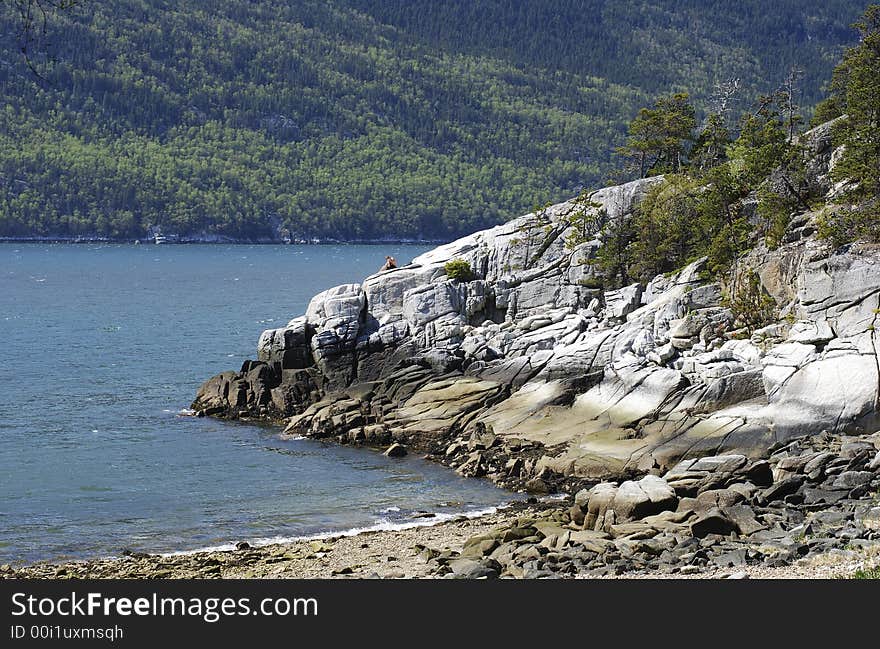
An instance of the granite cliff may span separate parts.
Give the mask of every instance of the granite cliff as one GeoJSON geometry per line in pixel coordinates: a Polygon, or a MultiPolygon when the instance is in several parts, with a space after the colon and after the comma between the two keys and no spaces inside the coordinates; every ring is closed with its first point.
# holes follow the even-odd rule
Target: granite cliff
{"type": "MultiPolygon", "coordinates": [[[[670,275],[608,291],[595,260],[604,232],[572,249],[567,243],[572,203],[563,203],[436,248],[403,267],[326,290],[313,298],[305,314],[259,337],[256,360],[212,378],[202,386],[192,407],[200,414],[285,421],[285,434],[334,438],[344,443],[383,445],[400,443],[424,452],[464,473],[536,491],[667,471],[688,458],[735,454],[756,462],[781,442],[809,434],[873,432],[878,425],[878,341],[875,326],[880,307],[880,249],[859,242],[836,250],[815,235],[818,210],[794,218],[774,251],[761,242],[737,264],[736,277],[756,272],[763,293],[773,299],[774,320],[754,330],[745,329],[725,298],[732,289],[708,278],[701,259],[670,275]],[[455,258],[467,261],[474,273],[470,282],[449,278],[443,266],[455,258]]],[[[608,223],[632,213],[656,177],[598,190],[593,196],[608,223]]],[[[835,195],[826,174],[835,157],[826,125],[806,134],[812,150],[811,173],[835,195]]]]}

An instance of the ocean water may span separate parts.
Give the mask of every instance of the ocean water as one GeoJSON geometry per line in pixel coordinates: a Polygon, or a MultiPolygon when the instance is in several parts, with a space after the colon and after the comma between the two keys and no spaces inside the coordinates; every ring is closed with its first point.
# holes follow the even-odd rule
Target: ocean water
{"type": "Polygon", "coordinates": [[[371,450],[309,440],[280,440],[277,428],[182,416],[203,380],[255,356],[258,334],[304,312],[311,295],[342,282],[358,282],[379,268],[388,253],[404,264],[428,248],[421,246],[297,246],[0,244],[0,366],[4,376],[0,398],[0,561],[12,563],[119,555],[122,550],[173,552],[358,529],[415,524],[420,511],[444,516],[481,511],[508,502],[512,497],[484,481],[462,478],[448,469],[412,456],[393,460],[371,450]]]}

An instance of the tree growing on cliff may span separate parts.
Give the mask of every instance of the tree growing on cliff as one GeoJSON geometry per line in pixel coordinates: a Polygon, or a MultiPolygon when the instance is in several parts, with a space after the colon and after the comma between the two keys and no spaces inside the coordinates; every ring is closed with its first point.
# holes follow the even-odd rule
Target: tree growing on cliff
{"type": "Polygon", "coordinates": [[[700,234],[697,210],[701,188],[698,182],[685,175],[670,175],[651,188],[637,208],[634,225],[636,238],[631,247],[629,275],[646,282],[658,274],[674,270],[690,261],[694,251],[705,248],[699,244],[700,234]]]}
{"type": "Polygon", "coordinates": [[[591,199],[592,192],[584,190],[573,200],[571,207],[562,219],[570,228],[565,240],[566,248],[573,249],[580,245],[589,241],[600,231],[607,219],[607,213],[601,203],[596,202],[591,199]]]}
{"type": "Polygon", "coordinates": [[[731,79],[723,82],[716,83],[710,103],[710,112],[698,134],[690,154],[690,164],[697,172],[702,173],[724,162],[727,158],[727,147],[731,144],[730,120],[731,104],[740,87],[739,79],[731,79]]]}
{"type": "Polygon", "coordinates": [[[601,234],[602,243],[596,255],[596,261],[604,276],[610,280],[610,284],[617,287],[624,286],[630,283],[632,276],[632,262],[633,244],[637,241],[636,218],[634,214],[626,209],[620,199],[616,199],[613,204],[609,206],[609,214],[601,234]]]}
{"type": "Polygon", "coordinates": [[[747,113],[740,120],[740,133],[731,148],[729,157],[734,160],[737,171],[747,183],[756,184],[760,182],[783,161],[788,144],[787,132],[774,94],[760,96],[753,112],[747,113]]]}
{"type": "Polygon", "coordinates": [[[722,303],[731,309],[735,322],[735,326],[745,328],[749,335],[757,329],[776,321],[776,302],[765,290],[761,279],[757,272],[750,268],[740,273],[734,273],[729,285],[726,289],[722,303]]]}
{"type": "Polygon", "coordinates": [[[861,20],[853,25],[860,32],[860,41],[858,45],[847,50],[835,73],[841,81],[842,107],[847,116],[837,127],[836,136],[839,143],[845,146],[844,153],[833,171],[834,180],[850,180],[853,184],[853,193],[861,198],[876,199],[880,196],[880,71],[880,4],[870,5],[861,20]]]}
{"type": "Polygon", "coordinates": [[[642,108],[629,126],[626,144],[618,149],[618,153],[631,161],[638,168],[639,178],[671,172],[678,173],[685,167],[687,153],[693,141],[693,131],[696,125],[694,108],[687,93],[676,93],[657,98],[652,107],[642,108]]]}
{"type": "MultiPolygon", "coordinates": [[[[519,236],[512,239],[512,243],[518,244],[525,241],[523,269],[529,268],[546,249],[541,242],[546,242],[552,227],[549,210],[553,203],[549,202],[541,206],[536,205],[533,209],[533,214],[526,218],[517,229],[519,236]]],[[[511,270],[522,270],[519,268],[511,268],[511,270]]]]}
{"type": "Polygon", "coordinates": [[[457,258],[446,263],[444,267],[447,276],[452,280],[458,280],[464,282],[470,281],[475,278],[473,271],[469,263],[465,260],[457,258]]]}

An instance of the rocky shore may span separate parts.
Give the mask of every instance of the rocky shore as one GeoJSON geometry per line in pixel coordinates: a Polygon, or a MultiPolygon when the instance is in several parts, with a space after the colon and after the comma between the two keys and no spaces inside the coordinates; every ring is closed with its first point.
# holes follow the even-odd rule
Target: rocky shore
{"type": "Polygon", "coordinates": [[[741,455],[710,456],[682,461],[661,476],[656,471],[636,480],[600,483],[561,500],[534,500],[474,519],[462,518],[432,526],[369,533],[253,548],[241,543],[237,550],[174,555],[131,555],[124,558],[0,568],[3,578],[437,578],[762,577],[847,577],[861,569],[877,576],[880,559],[880,435],[842,436],[825,433],[791,440],[771,447],[769,459],[752,461],[741,455]]]}
{"type": "MultiPolygon", "coordinates": [[[[876,325],[880,307],[880,248],[859,242],[836,249],[817,235],[826,205],[792,219],[774,250],[760,239],[723,282],[707,274],[704,259],[645,283],[614,288],[596,258],[610,226],[631,216],[657,177],[593,192],[589,209],[597,228],[591,240],[572,239],[574,202],[563,203],[434,249],[404,267],[326,290],[313,298],[304,314],[260,336],[255,360],[205,381],[192,406],[198,415],[271,421],[284,426],[285,434],[420,452],[466,476],[483,477],[505,487],[537,494],[568,493],[570,507],[540,520],[521,519],[463,549],[457,564],[434,556],[433,572],[522,576],[627,574],[643,570],[680,575],[755,565],[782,567],[811,556],[870,547],[876,543],[877,431],[880,426],[880,366],[876,325]],[[754,279],[762,322],[730,298],[754,279]],[[469,275],[449,277],[447,263],[470,268],[469,275]]],[[[827,190],[829,205],[837,198],[828,173],[837,158],[827,124],[805,134],[812,183],[827,190]]],[[[754,195],[738,208],[755,213],[754,195]]]]}
{"type": "MultiPolygon", "coordinates": [[[[880,311],[880,249],[859,243],[835,249],[816,235],[822,209],[793,218],[779,246],[770,251],[762,240],[737,265],[733,278],[756,275],[763,301],[772,302],[772,315],[758,327],[731,306],[732,285],[712,280],[700,259],[675,273],[611,290],[596,257],[605,231],[600,227],[591,240],[571,246],[573,203],[564,203],[434,249],[406,266],[324,291],[284,327],[263,332],[257,344],[257,359],[205,381],[191,407],[201,415],[255,418],[283,423],[287,434],[334,439],[342,443],[385,446],[398,442],[451,466],[464,475],[486,477],[502,485],[542,493],[669,470],[683,459],[728,453],[766,459],[770,447],[793,437],[823,433],[870,433],[880,428],[877,316],[880,311]],[[472,275],[450,279],[445,264],[466,262],[472,275]]],[[[633,213],[656,177],[600,190],[591,195],[597,221],[606,225],[633,213]]],[[[827,126],[808,133],[814,182],[835,193],[826,176],[834,158],[827,126]]]]}

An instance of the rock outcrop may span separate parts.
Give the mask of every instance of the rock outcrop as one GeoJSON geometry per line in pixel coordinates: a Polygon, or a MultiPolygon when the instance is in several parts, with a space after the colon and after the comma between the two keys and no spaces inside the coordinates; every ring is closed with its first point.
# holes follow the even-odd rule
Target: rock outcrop
{"type": "MultiPolygon", "coordinates": [[[[568,202],[436,248],[405,266],[325,291],[312,299],[305,314],[259,337],[257,360],[208,380],[201,388],[192,408],[203,414],[285,420],[287,434],[337,438],[341,442],[385,445],[395,442],[428,453],[462,472],[543,491],[567,482],[625,478],[674,470],[689,459],[707,456],[740,457],[748,467],[774,445],[805,434],[873,432],[878,423],[878,341],[875,327],[880,307],[880,251],[864,244],[833,250],[814,236],[813,214],[794,220],[782,246],[772,252],[760,245],[739,265],[755,270],[783,318],[750,334],[737,327],[735,316],[724,304],[722,287],[704,278],[701,261],[649,282],[606,291],[594,262],[601,235],[572,249],[566,246],[568,202]],[[454,258],[468,261],[475,277],[470,282],[448,279],[443,266],[454,258]]],[[[611,220],[631,213],[657,177],[603,189],[592,196],[611,220]]],[[[819,142],[817,157],[826,163],[831,154],[819,142]]]]}

